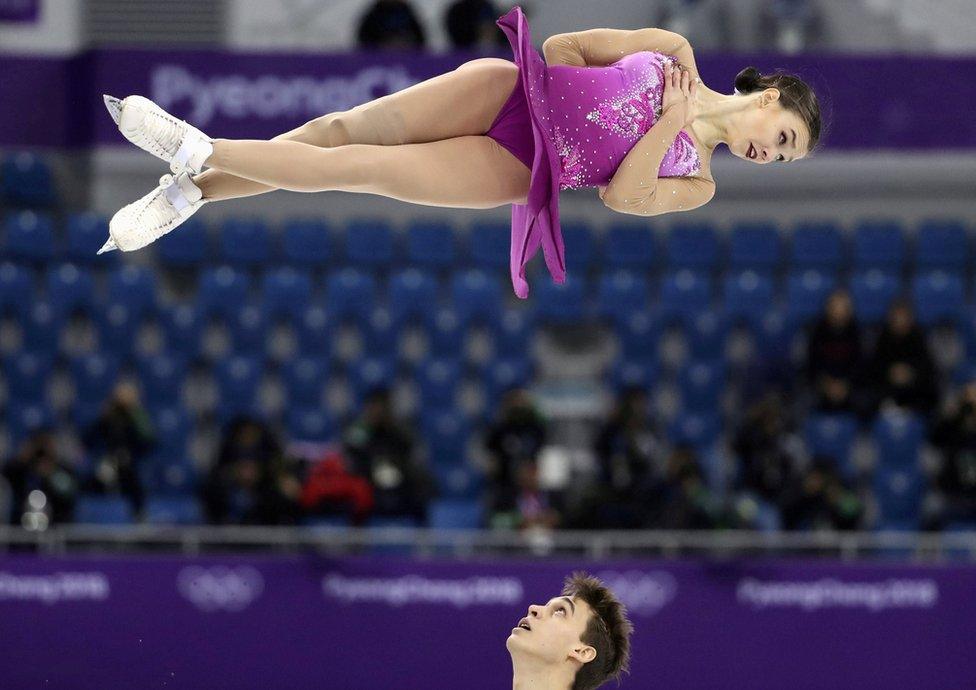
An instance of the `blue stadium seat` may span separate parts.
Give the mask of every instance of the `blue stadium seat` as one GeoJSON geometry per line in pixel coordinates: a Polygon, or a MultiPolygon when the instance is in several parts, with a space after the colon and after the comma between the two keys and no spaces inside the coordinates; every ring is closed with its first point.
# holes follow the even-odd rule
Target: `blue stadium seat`
{"type": "Polygon", "coordinates": [[[319,405],[305,406],[293,406],[288,411],[286,418],[286,431],[290,441],[300,441],[329,442],[334,440],[339,433],[339,429],[335,421],[330,414],[319,405]]]}
{"type": "Polygon", "coordinates": [[[965,298],[962,280],[958,274],[937,270],[914,276],[912,288],[912,296],[916,319],[920,325],[927,327],[943,323],[956,323],[962,319],[965,309],[965,298]]]}
{"type": "Polygon", "coordinates": [[[900,271],[904,266],[906,251],[906,242],[902,227],[896,220],[869,220],[858,223],[854,230],[853,249],[853,260],[854,268],[860,270],[872,268],[878,268],[896,272],[900,271]]]}
{"type": "Polygon", "coordinates": [[[253,414],[257,408],[259,390],[264,372],[262,364],[258,358],[236,355],[216,363],[216,377],[218,389],[218,408],[220,415],[225,421],[238,414],[253,414]]]}
{"type": "Polygon", "coordinates": [[[133,509],[129,499],[118,496],[109,496],[82,494],[77,499],[74,512],[74,522],[80,524],[93,524],[122,525],[134,523],[133,509]]]}
{"type": "Polygon", "coordinates": [[[129,264],[125,264],[112,271],[108,279],[108,301],[127,305],[134,316],[141,316],[156,309],[156,280],[152,271],[146,267],[129,264]]]}
{"type": "Polygon", "coordinates": [[[718,439],[721,429],[721,424],[716,415],[709,413],[685,412],[676,416],[669,426],[668,431],[669,439],[673,444],[691,446],[700,451],[704,450],[714,445],[718,439]]]}
{"type": "Polygon", "coordinates": [[[8,261],[4,261],[0,266],[0,311],[22,316],[29,312],[30,306],[34,298],[34,292],[33,279],[30,270],[8,261]]]}
{"type": "Polygon", "coordinates": [[[483,518],[483,509],[479,500],[471,499],[466,500],[456,499],[437,499],[431,502],[428,512],[428,519],[429,527],[433,529],[476,529],[482,526],[483,518]]]}
{"type": "Polygon", "coordinates": [[[359,330],[362,340],[362,353],[369,357],[390,358],[396,358],[399,353],[399,342],[401,330],[401,324],[395,322],[386,309],[376,309],[362,325],[359,330]]]}
{"type": "Polygon", "coordinates": [[[643,275],[632,271],[620,269],[603,275],[600,279],[598,291],[598,312],[600,316],[611,322],[619,323],[625,321],[634,313],[646,313],[649,308],[649,289],[647,281],[643,275]]]}
{"type": "Polygon", "coordinates": [[[168,351],[191,361],[198,357],[202,351],[203,347],[204,322],[202,310],[194,303],[178,303],[160,312],[160,319],[168,351]]]}
{"type": "Polygon", "coordinates": [[[269,229],[263,220],[253,217],[247,218],[229,218],[223,221],[219,230],[219,259],[224,262],[239,267],[254,267],[267,264],[271,257],[271,241],[269,229]]]}
{"type": "Polygon", "coordinates": [[[527,387],[531,382],[533,370],[531,360],[525,356],[517,356],[494,360],[487,366],[484,377],[484,412],[490,416],[496,411],[501,399],[505,392],[514,388],[527,387]]]}
{"type": "Polygon", "coordinates": [[[593,264],[594,259],[598,254],[597,242],[593,235],[589,226],[583,223],[567,222],[562,224],[561,231],[564,245],[565,263],[568,270],[575,273],[585,274],[593,264]]]}
{"type": "Polygon", "coordinates": [[[305,310],[295,324],[295,329],[298,342],[298,349],[301,354],[314,357],[327,357],[332,354],[334,343],[334,330],[326,308],[318,305],[312,305],[305,310]]]}
{"type": "Polygon", "coordinates": [[[468,247],[471,265],[475,267],[490,270],[508,269],[510,260],[510,248],[511,224],[506,221],[480,221],[472,224],[468,237],[468,247]]]}
{"type": "Polygon", "coordinates": [[[724,301],[724,308],[725,314],[733,323],[745,321],[751,324],[758,324],[765,315],[773,307],[774,293],[774,285],[770,276],[753,270],[745,270],[728,276],[725,282],[724,301]]]}
{"type": "Polygon", "coordinates": [[[206,261],[210,255],[210,240],[207,226],[198,218],[191,218],[183,222],[180,227],[164,236],[154,243],[156,254],[163,265],[172,268],[194,268],[206,261]]]}
{"type": "Polygon", "coordinates": [[[721,260],[721,243],[717,232],[712,226],[704,224],[675,223],[668,234],[666,242],[666,252],[668,267],[672,272],[682,269],[689,269],[708,273],[715,269],[721,260]]]}
{"type": "Polygon", "coordinates": [[[53,227],[51,218],[48,214],[31,211],[23,211],[7,214],[5,225],[5,240],[4,253],[6,257],[20,261],[42,263],[50,262],[54,255],[54,246],[53,227]]]}
{"type": "Polygon", "coordinates": [[[47,301],[35,300],[29,305],[29,310],[21,322],[23,329],[23,340],[21,345],[24,350],[37,354],[52,355],[58,351],[61,332],[64,321],[61,315],[47,301]]]}
{"type": "Polygon", "coordinates": [[[72,374],[75,390],[75,402],[74,421],[79,428],[84,428],[93,422],[118,380],[119,372],[119,362],[113,357],[101,353],[88,355],[71,361],[72,374]]]}
{"type": "Polygon", "coordinates": [[[623,356],[628,359],[642,361],[656,359],[659,344],[662,332],[662,324],[655,314],[649,312],[639,313],[632,314],[625,320],[617,324],[615,332],[623,356]]]}
{"type": "Polygon", "coordinates": [[[442,466],[464,466],[467,461],[467,447],[471,430],[470,424],[463,414],[454,409],[424,409],[421,418],[421,427],[428,449],[429,460],[432,464],[442,466]]]}
{"type": "Polygon", "coordinates": [[[137,359],[137,367],[142,390],[142,398],[148,407],[176,406],[180,404],[186,369],[185,360],[166,354],[161,354],[150,357],[137,359]]]}
{"type": "Polygon", "coordinates": [[[308,269],[315,269],[323,267],[334,259],[333,237],[331,228],[322,220],[317,218],[295,218],[285,222],[282,231],[282,253],[284,261],[308,269]]]}
{"type": "Polygon", "coordinates": [[[451,407],[456,404],[457,390],[461,375],[461,367],[456,358],[431,358],[419,365],[417,373],[417,379],[420,395],[420,404],[425,408],[436,408],[451,407]]]}
{"type": "Polygon", "coordinates": [[[874,495],[878,506],[880,522],[883,525],[895,523],[908,523],[907,526],[917,526],[919,520],[924,490],[924,480],[918,468],[895,468],[879,467],[873,478],[874,495]]]}
{"type": "Polygon", "coordinates": [[[201,275],[197,292],[197,301],[204,314],[210,316],[216,314],[223,316],[233,313],[242,304],[246,303],[250,289],[250,279],[247,274],[230,266],[224,265],[218,267],[205,269],[201,275]]]}
{"type": "Polygon", "coordinates": [[[467,325],[474,323],[493,325],[497,320],[503,304],[501,284],[497,277],[477,268],[454,273],[451,279],[451,294],[454,308],[462,322],[467,325]]]}
{"type": "Polygon", "coordinates": [[[147,500],[145,512],[145,519],[148,524],[163,525],[198,525],[204,522],[202,509],[199,500],[193,496],[171,497],[155,496],[147,500]]]}
{"type": "Polygon", "coordinates": [[[793,272],[801,272],[808,269],[815,269],[832,273],[842,270],[846,262],[846,250],[843,236],[839,227],[831,221],[806,221],[796,224],[791,239],[790,261],[793,272]]]}
{"type": "Polygon", "coordinates": [[[263,274],[261,289],[262,300],[264,311],[273,321],[282,318],[293,320],[303,313],[311,302],[313,287],[312,278],[307,270],[297,269],[290,267],[281,267],[263,274]]]}
{"type": "Polygon", "coordinates": [[[6,204],[17,207],[46,208],[54,206],[58,200],[51,170],[44,158],[32,152],[23,151],[7,154],[0,163],[0,196],[6,204]]]}
{"type": "Polygon", "coordinates": [[[51,428],[55,421],[53,411],[44,403],[33,403],[12,399],[8,402],[6,411],[4,416],[6,420],[10,444],[14,448],[36,431],[45,428],[51,428]]]}
{"type": "Polygon", "coordinates": [[[420,220],[413,222],[406,230],[406,260],[409,265],[435,271],[452,268],[458,261],[457,241],[454,227],[450,223],[434,220],[420,220]]]}
{"type": "Polygon", "coordinates": [[[394,383],[395,367],[391,359],[381,358],[363,358],[349,366],[348,381],[356,409],[361,405],[367,394],[376,389],[391,389],[394,383]]]}
{"type": "Polygon", "coordinates": [[[806,321],[818,315],[822,310],[826,299],[836,286],[836,279],[833,274],[812,269],[808,269],[803,271],[790,274],[787,280],[787,299],[786,308],[788,317],[802,321],[806,321]]]}
{"type": "Polygon", "coordinates": [[[741,271],[750,269],[755,271],[774,272],[780,268],[783,258],[783,243],[777,227],[773,222],[742,222],[733,226],[730,237],[730,268],[741,271]]]}
{"type": "Polygon", "coordinates": [[[478,499],[482,494],[485,482],[483,474],[469,464],[444,464],[434,463],[432,466],[440,496],[447,499],[478,499]]]}
{"type": "Polygon", "coordinates": [[[104,353],[109,354],[121,360],[125,359],[132,353],[134,342],[133,336],[142,321],[132,314],[127,305],[109,301],[100,305],[98,309],[93,312],[93,321],[98,335],[99,349],[104,353]]]}
{"type": "Polygon", "coordinates": [[[423,271],[414,268],[410,268],[397,272],[391,276],[388,284],[387,303],[392,319],[397,323],[404,323],[408,321],[422,319],[427,312],[436,308],[439,300],[438,282],[433,276],[423,271]]]}
{"type": "Polygon", "coordinates": [[[394,236],[393,231],[388,222],[382,218],[368,219],[364,218],[351,221],[346,228],[345,239],[345,258],[352,265],[365,268],[378,269],[388,268],[394,261],[394,236]]]}
{"type": "Polygon", "coordinates": [[[721,315],[711,310],[705,310],[682,320],[682,328],[686,341],[690,357],[694,359],[724,359],[726,344],[729,331],[727,320],[721,315]]]}
{"type": "Polygon", "coordinates": [[[725,390],[726,372],[721,362],[697,361],[688,361],[679,373],[678,382],[682,400],[683,411],[704,413],[718,411],[721,407],[721,398],[725,390]]]}
{"type": "Polygon", "coordinates": [[[67,242],[65,256],[69,261],[82,264],[91,264],[106,265],[117,259],[117,253],[112,253],[100,255],[96,254],[108,237],[108,218],[91,212],[81,212],[68,215],[66,224],[67,242]]]}
{"type": "MultiPolygon", "coordinates": [[[[168,405],[156,405],[149,408],[156,436],[156,443],[150,456],[149,465],[158,466],[187,461],[188,457],[188,443],[192,426],[187,411],[179,403],[168,405]]],[[[180,491],[190,486],[179,482],[190,482],[193,478],[178,477],[174,475],[169,477],[157,475],[156,479],[162,480],[158,487],[152,487],[152,491],[180,491]]]]}
{"type": "Polygon", "coordinates": [[[610,377],[614,390],[619,392],[627,388],[639,388],[650,393],[652,388],[657,384],[659,375],[659,366],[651,359],[640,360],[618,359],[613,366],[610,377]]]}
{"type": "Polygon", "coordinates": [[[584,319],[587,313],[585,298],[584,281],[579,278],[567,277],[566,282],[558,284],[546,279],[538,281],[536,297],[537,313],[539,320],[545,323],[561,325],[575,325],[584,319]]]}
{"type": "Polygon", "coordinates": [[[853,478],[855,474],[851,454],[858,431],[857,418],[852,414],[837,414],[813,413],[804,422],[804,437],[810,456],[830,459],[842,473],[849,478],[853,478]]]}
{"type": "Polygon", "coordinates": [[[920,417],[911,413],[896,411],[884,411],[876,418],[873,429],[873,437],[877,448],[878,466],[891,469],[909,469],[917,467],[921,450],[925,437],[925,425],[920,417]]]}
{"type": "Polygon", "coordinates": [[[199,479],[198,472],[190,460],[181,455],[167,460],[158,455],[154,462],[146,467],[143,473],[143,480],[145,489],[159,498],[181,498],[193,493],[197,490],[199,479]]]}
{"type": "Polygon", "coordinates": [[[42,403],[45,399],[46,387],[53,370],[54,361],[50,356],[39,354],[29,350],[24,350],[10,356],[3,361],[3,371],[6,381],[8,399],[19,403],[42,403]]]}
{"type": "Polygon", "coordinates": [[[694,272],[689,270],[680,270],[666,275],[662,282],[660,302],[662,315],[670,319],[683,318],[707,309],[711,305],[713,288],[711,279],[708,275],[694,272]]]}
{"type": "Polygon", "coordinates": [[[65,263],[48,268],[46,280],[48,302],[57,313],[63,316],[67,316],[79,310],[89,312],[94,301],[94,281],[88,270],[69,263],[65,263]]]}
{"type": "Polygon", "coordinates": [[[262,357],[265,351],[265,345],[270,331],[266,311],[256,306],[245,304],[226,316],[225,323],[229,332],[231,351],[236,355],[262,357]]]}
{"type": "Polygon", "coordinates": [[[329,364],[326,357],[313,357],[304,356],[291,359],[284,364],[282,370],[282,376],[284,387],[289,405],[295,405],[313,407],[321,404],[323,392],[329,376],[329,364]]]}
{"type": "Polygon", "coordinates": [[[898,274],[886,272],[878,269],[871,269],[866,271],[856,273],[851,280],[851,296],[854,307],[856,318],[863,323],[877,323],[883,319],[890,305],[900,293],[902,288],[898,274]]]}
{"type": "Polygon", "coordinates": [[[531,351],[533,337],[536,330],[536,321],[535,312],[528,309],[506,309],[502,311],[498,320],[496,329],[493,334],[495,354],[500,357],[523,356],[531,351]]]}
{"type": "Polygon", "coordinates": [[[327,280],[326,287],[326,308],[331,320],[335,321],[352,320],[361,322],[369,317],[375,307],[377,290],[375,279],[371,275],[352,268],[347,268],[330,275],[327,280]]]}
{"type": "Polygon", "coordinates": [[[965,226],[961,220],[925,219],[919,223],[916,237],[915,264],[918,269],[926,271],[939,270],[950,272],[962,273],[968,268],[970,260],[970,245],[965,226]]]}
{"type": "Polygon", "coordinates": [[[613,224],[608,228],[605,240],[605,264],[608,269],[627,269],[639,272],[653,269],[658,260],[659,249],[654,231],[645,225],[629,224],[613,224]]]}
{"type": "Polygon", "coordinates": [[[465,326],[454,309],[446,308],[440,308],[428,313],[425,320],[425,330],[428,340],[428,346],[431,355],[439,357],[457,356],[463,350],[465,339],[465,326]]]}

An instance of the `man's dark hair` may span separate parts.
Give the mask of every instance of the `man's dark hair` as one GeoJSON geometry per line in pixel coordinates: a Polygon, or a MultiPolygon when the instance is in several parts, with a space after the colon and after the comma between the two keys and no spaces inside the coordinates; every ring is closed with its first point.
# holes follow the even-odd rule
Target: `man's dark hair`
{"type": "Polygon", "coordinates": [[[566,578],[562,594],[587,602],[593,613],[580,640],[595,649],[597,654],[594,660],[583,665],[577,673],[571,690],[593,690],[611,679],[619,680],[622,673],[629,671],[630,651],[630,636],[634,628],[626,615],[626,608],[599,579],[584,572],[576,572],[566,578]]]}

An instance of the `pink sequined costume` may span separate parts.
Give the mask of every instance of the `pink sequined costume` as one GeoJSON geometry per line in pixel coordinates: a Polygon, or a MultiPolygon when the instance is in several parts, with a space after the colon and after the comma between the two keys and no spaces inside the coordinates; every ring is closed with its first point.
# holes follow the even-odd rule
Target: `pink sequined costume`
{"type": "MultiPolygon", "coordinates": [[[[607,185],[624,157],[660,116],[664,85],[664,61],[674,57],[654,52],[641,52],[629,55],[606,67],[547,66],[532,44],[528,24],[518,6],[497,21],[509,40],[520,72],[518,83],[487,133],[531,169],[531,183],[526,204],[513,204],[510,267],[514,291],[521,299],[528,296],[525,266],[541,245],[548,270],[557,284],[565,281],[564,248],[560,231],[558,196],[560,190],[607,185]]],[[[691,176],[700,170],[700,161],[691,137],[682,130],[664,157],[657,177],[691,176]]]]}

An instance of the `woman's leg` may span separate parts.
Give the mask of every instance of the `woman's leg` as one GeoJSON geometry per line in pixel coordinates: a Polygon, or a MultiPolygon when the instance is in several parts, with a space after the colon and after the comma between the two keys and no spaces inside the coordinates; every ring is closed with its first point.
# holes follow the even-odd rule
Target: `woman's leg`
{"type": "Polygon", "coordinates": [[[392,146],[354,144],[333,148],[322,148],[294,141],[213,140],[213,153],[206,163],[211,167],[273,187],[293,191],[312,192],[333,190],[376,194],[417,204],[466,208],[488,208],[515,202],[523,202],[528,192],[530,172],[526,166],[491,138],[484,136],[462,136],[433,142],[392,146]]]}
{"type": "MultiPolygon", "coordinates": [[[[343,112],[325,115],[291,131],[275,137],[273,141],[290,141],[328,148],[352,144],[391,145],[422,143],[485,133],[515,86],[518,70],[514,63],[496,58],[482,58],[464,64],[454,70],[343,112]]],[[[246,196],[272,191],[273,187],[219,170],[209,170],[193,178],[208,200],[221,200],[246,196]]]]}

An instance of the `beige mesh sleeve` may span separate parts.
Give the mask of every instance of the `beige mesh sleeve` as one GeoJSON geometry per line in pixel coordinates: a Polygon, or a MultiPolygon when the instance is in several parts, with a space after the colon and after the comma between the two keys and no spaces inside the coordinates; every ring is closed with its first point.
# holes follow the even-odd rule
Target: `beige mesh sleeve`
{"type": "MultiPolygon", "coordinates": [[[[555,35],[546,40],[543,45],[543,54],[548,65],[595,66],[604,66],[612,63],[627,55],[643,51],[653,51],[674,55],[685,67],[694,68],[694,61],[688,41],[681,35],[661,29],[649,28],[634,31],[611,29],[598,29],[555,35]]],[[[694,77],[698,70],[693,69],[694,77]]]]}

